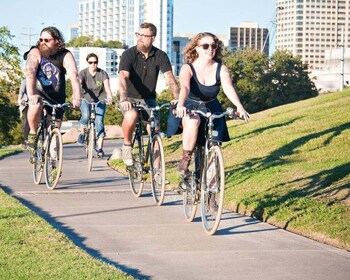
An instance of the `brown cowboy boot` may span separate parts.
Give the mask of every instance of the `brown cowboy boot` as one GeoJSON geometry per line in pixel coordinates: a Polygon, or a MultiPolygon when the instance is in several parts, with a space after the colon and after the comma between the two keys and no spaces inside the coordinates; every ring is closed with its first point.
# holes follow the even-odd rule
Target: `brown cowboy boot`
{"type": "Polygon", "coordinates": [[[180,160],[178,165],[177,170],[181,175],[184,175],[189,172],[188,168],[190,164],[193,151],[183,150],[183,156],[181,160],[180,160]]]}

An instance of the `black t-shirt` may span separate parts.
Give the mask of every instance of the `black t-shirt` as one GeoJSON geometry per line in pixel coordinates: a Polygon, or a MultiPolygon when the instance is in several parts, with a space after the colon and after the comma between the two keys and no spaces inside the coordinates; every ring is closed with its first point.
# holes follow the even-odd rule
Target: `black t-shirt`
{"type": "Polygon", "coordinates": [[[140,99],[149,98],[156,98],[156,94],[155,90],[156,88],[159,71],[163,73],[167,72],[172,70],[171,64],[168,57],[166,53],[159,49],[153,46],[151,51],[147,59],[145,59],[144,55],[136,49],[136,45],[123,52],[120,60],[119,67],[119,71],[128,71],[130,74],[127,80],[127,96],[131,98],[136,98],[140,99]]]}
{"type": "MultiPolygon", "coordinates": [[[[37,80],[36,85],[37,90],[46,98],[56,103],[64,103],[66,98],[66,89],[65,78],[66,70],[63,65],[64,56],[70,51],[66,49],[62,49],[53,55],[47,58],[43,56],[40,61],[36,75],[37,80]]],[[[24,54],[25,59],[29,51],[24,54]]]]}

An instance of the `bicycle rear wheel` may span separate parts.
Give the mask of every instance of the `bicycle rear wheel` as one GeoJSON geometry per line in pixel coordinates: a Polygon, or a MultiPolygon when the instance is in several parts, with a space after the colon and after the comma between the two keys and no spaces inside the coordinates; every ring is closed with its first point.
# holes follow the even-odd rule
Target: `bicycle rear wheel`
{"type": "Polygon", "coordinates": [[[34,184],[39,185],[41,181],[43,173],[44,165],[44,156],[45,158],[44,149],[44,130],[45,129],[40,126],[37,132],[36,148],[35,151],[33,155],[33,174],[34,184]]]}
{"type": "Polygon", "coordinates": [[[129,181],[131,189],[132,192],[135,197],[140,197],[141,194],[143,190],[144,182],[144,178],[143,155],[143,145],[141,135],[140,136],[136,138],[132,151],[133,162],[133,166],[128,166],[127,169],[129,172],[129,181]]]}
{"type": "Polygon", "coordinates": [[[204,167],[201,182],[201,208],[202,222],[205,232],[209,235],[213,235],[216,231],[219,226],[220,221],[223,208],[225,180],[224,167],[223,157],[221,149],[218,145],[210,147],[206,162],[204,167]]]}
{"type": "Polygon", "coordinates": [[[87,149],[88,167],[88,171],[91,171],[92,167],[93,156],[93,152],[95,147],[95,128],[93,123],[92,123],[89,129],[87,145],[87,149]]]}
{"type": "Polygon", "coordinates": [[[154,135],[152,140],[151,147],[150,159],[151,181],[151,185],[153,196],[157,205],[159,206],[163,204],[165,193],[165,162],[163,145],[161,137],[158,135],[154,135]]]}
{"type": "Polygon", "coordinates": [[[57,185],[59,179],[61,175],[63,155],[63,144],[61,132],[57,127],[51,131],[47,147],[45,154],[45,166],[44,170],[46,183],[48,189],[53,190],[57,185]]]}

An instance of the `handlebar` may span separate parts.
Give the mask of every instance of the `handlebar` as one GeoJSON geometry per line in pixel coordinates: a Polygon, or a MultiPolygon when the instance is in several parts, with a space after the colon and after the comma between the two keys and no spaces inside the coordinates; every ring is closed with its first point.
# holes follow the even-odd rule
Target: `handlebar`
{"type": "MultiPolygon", "coordinates": [[[[208,119],[215,119],[223,117],[226,115],[227,115],[232,119],[237,119],[244,120],[244,118],[236,111],[234,111],[234,109],[230,107],[228,107],[225,112],[219,113],[213,113],[206,111],[199,110],[195,110],[187,109],[186,112],[189,115],[200,115],[208,119]]],[[[173,113],[176,117],[176,109],[175,110],[174,108],[173,113]]]]}
{"type": "MultiPolygon", "coordinates": [[[[97,105],[101,103],[107,103],[108,99],[106,98],[107,99],[100,100],[97,102],[91,101],[93,102],[89,102],[87,99],[83,98],[88,104],[93,105],[97,105]]],[[[112,104],[116,104],[115,103],[112,99],[112,104]]]]}
{"type": "Polygon", "coordinates": [[[61,108],[68,107],[68,109],[71,105],[71,104],[67,102],[62,104],[53,104],[48,101],[44,99],[41,99],[40,103],[41,105],[45,105],[53,108],[61,108]]]}
{"type": "Polygon", "coordinates": [[[153,111],[158,111],[165,107],[169,107],[170,105],[170,103],[168,102],[166,102],[160,105],[154,106],[156,107],[151,107],[147,105],[137,104],[134,105],[134,107],[140,110],[153,111]]]}

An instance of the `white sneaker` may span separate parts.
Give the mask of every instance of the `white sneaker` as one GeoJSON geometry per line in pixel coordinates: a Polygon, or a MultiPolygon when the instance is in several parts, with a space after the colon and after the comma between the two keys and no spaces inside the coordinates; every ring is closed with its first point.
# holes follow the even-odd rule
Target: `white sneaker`
{"type": "Polygon", "coordinates": [[[133,164],[132,152],[132,148],[131,146],[127,146],[123,145],[122,150],[122,158],[125,164],[125,165],[130,166],[134,165],[133,164]]]}

